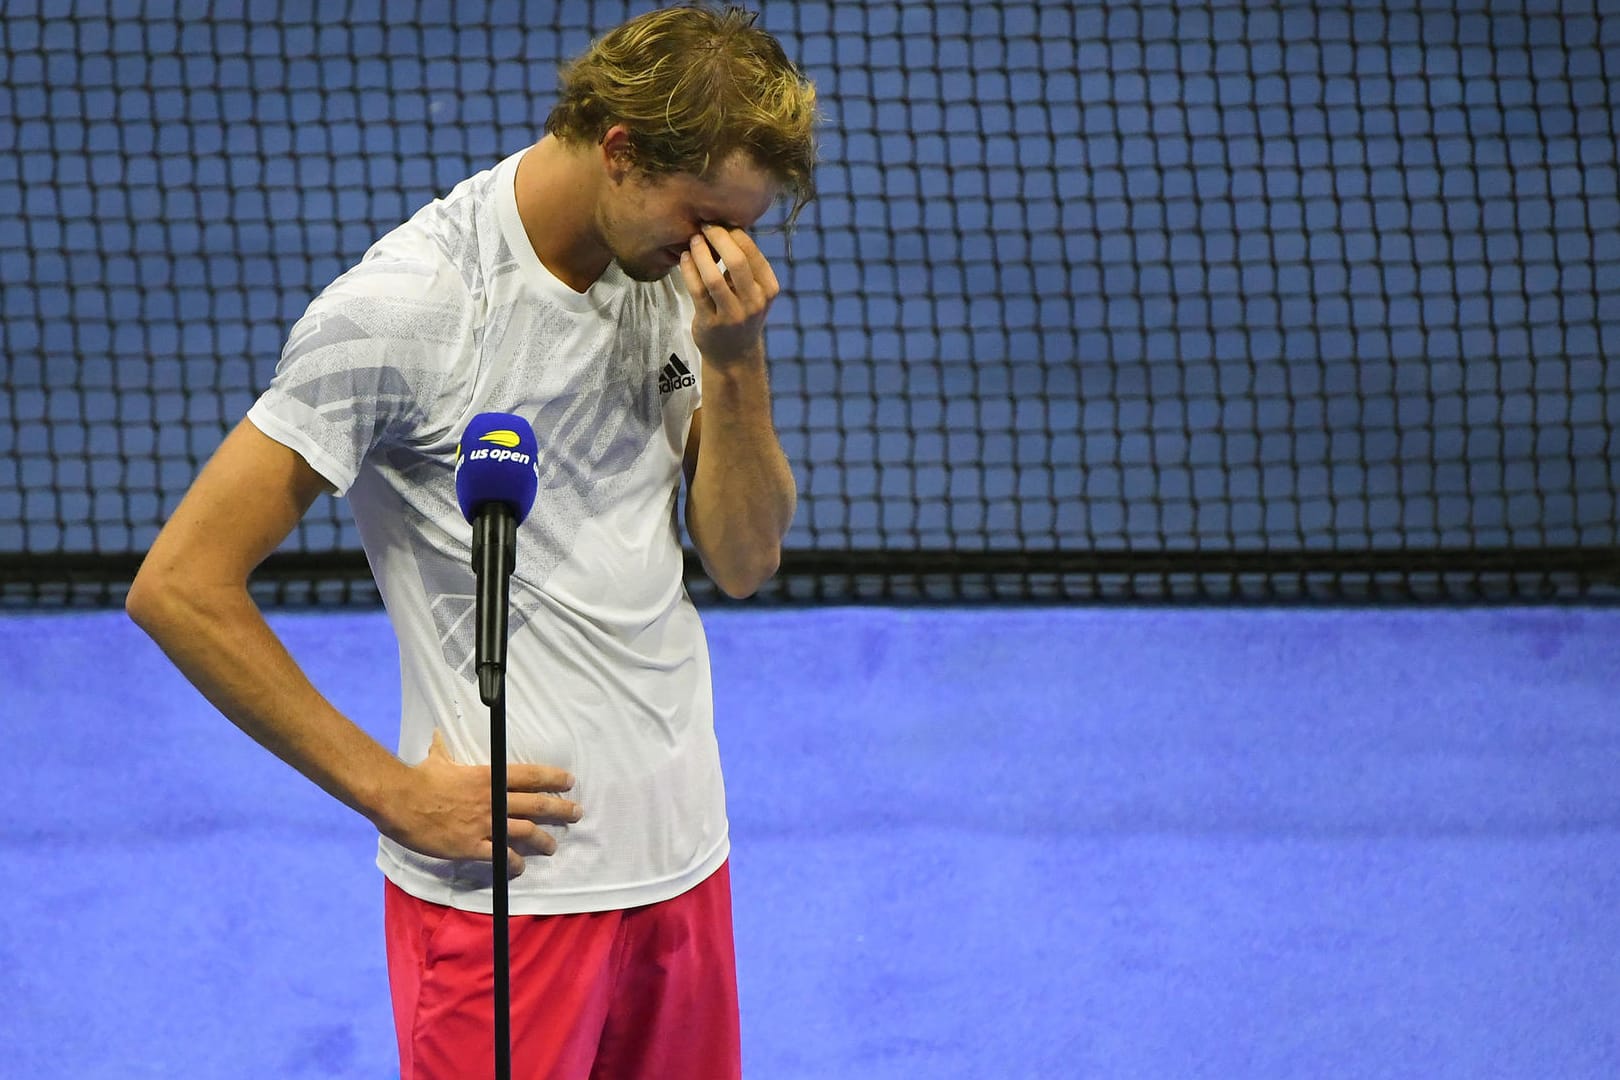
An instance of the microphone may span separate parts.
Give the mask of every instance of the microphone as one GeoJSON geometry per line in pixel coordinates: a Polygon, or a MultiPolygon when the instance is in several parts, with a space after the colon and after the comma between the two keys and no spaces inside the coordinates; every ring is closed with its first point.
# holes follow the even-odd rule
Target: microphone
{"type": "Polygon", "coordinates": [[[516,527],[527,517],[536,496],[538,484],[537,442],[530,423],[521,417],[510,413],[481,413],[472,418],[458,444],[455,471],[457,498],[463,514],[473,525],[471,560],[476,577],[476,666],[481,700],[490,708],[490,761],[494,1000],[492,1005],[496,1080],[510,1080],[510,974],[507,883],[505,869],[507,850],[507,789],[504,678],[507,643],[509,580],[515,566],[516,527]]]}
{"type": "Polygon", "coordinates": [[[476,578],[476,639],[475,660],[481,698],[486,705],[493,705],[500,694],[505,668],[507,642],[509,578],[515,567],[516,527],[527,517],[536,496],[538,484],[537,440],[529,422],[516,414],[491,412],[476,415],[469,423],[457,447],[455,479],[458,502],[465,517],[473,526],[472,563],[476,578]]]}

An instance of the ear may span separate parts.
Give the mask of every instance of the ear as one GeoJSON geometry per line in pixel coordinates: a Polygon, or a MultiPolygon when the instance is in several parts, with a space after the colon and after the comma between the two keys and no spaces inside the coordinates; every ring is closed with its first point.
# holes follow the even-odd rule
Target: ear
{"type": "Polygon", "coordinates": [[[615,124],[604,133],[599,144],[599,148],[606,173],[614,183],[622,182],[629,174],[634,166],[633,144],[630,129],[622,124],[615,124]]]}

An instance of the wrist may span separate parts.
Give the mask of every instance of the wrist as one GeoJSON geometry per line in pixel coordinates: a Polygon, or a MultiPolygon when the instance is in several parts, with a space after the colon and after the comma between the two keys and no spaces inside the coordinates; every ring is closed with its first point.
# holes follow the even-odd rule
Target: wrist
{"type": "Polygon", "coordinates": [[[379,832],[389,836],[393,833],[400,810],[410,802],[406,790],[413,777],[413,769],[390,753],[387,761],[381,762],[379,767],[370,771],[357,782],[353,791],[355,809],[368,819],[379,832]]]}
{"type": "Polygon", "coordinates": [[[763,372],[766,365],[764,342],[760,341],[753,345],[739,349],[717,350],[713,353],[702,351],[706,377],[711,373],[726,375],[763,372]]]}
{"type": "Polygon", "coordinates": [[[705,354],[703,358],[703,393],[706,401],[713,396],[736,394],[752,397],[768,393],[768,371],[763,348],[751,352],[726,354],[716,360],[705,354]]]}

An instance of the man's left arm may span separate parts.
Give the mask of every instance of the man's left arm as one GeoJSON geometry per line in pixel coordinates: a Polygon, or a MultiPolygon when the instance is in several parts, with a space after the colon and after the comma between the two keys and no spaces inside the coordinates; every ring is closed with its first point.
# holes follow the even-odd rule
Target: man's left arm
{"type": "Polygon", "coordinates": [[[780,290],[774,271],[745,231],[710,225],[693,238],[681,261],[681,273],[697,308],[692,332],[703,359],[703,407],[694,414],[686,450],[687,530],[711,579],[729,596],[740,598],[753,594],[779,568],[781,544],[796,507],[796,484],[774,429],[763,335],[766,312],[780,290]],[[711,246],[726,266],[717,265],[711,246]]]}

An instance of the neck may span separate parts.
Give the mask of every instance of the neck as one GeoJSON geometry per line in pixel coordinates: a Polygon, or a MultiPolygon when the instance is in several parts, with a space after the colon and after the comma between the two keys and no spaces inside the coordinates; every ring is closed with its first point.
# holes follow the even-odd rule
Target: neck
{"type": "Polygon", "coordinates": [[[531,245],[546,269],[576,292],[586,292],[613,260],[596,224],[600,172],[592,168],[590,148],[576,149],[548,134],[525,154],[517,170],[515,192],[519,216],[531,245]]]}

